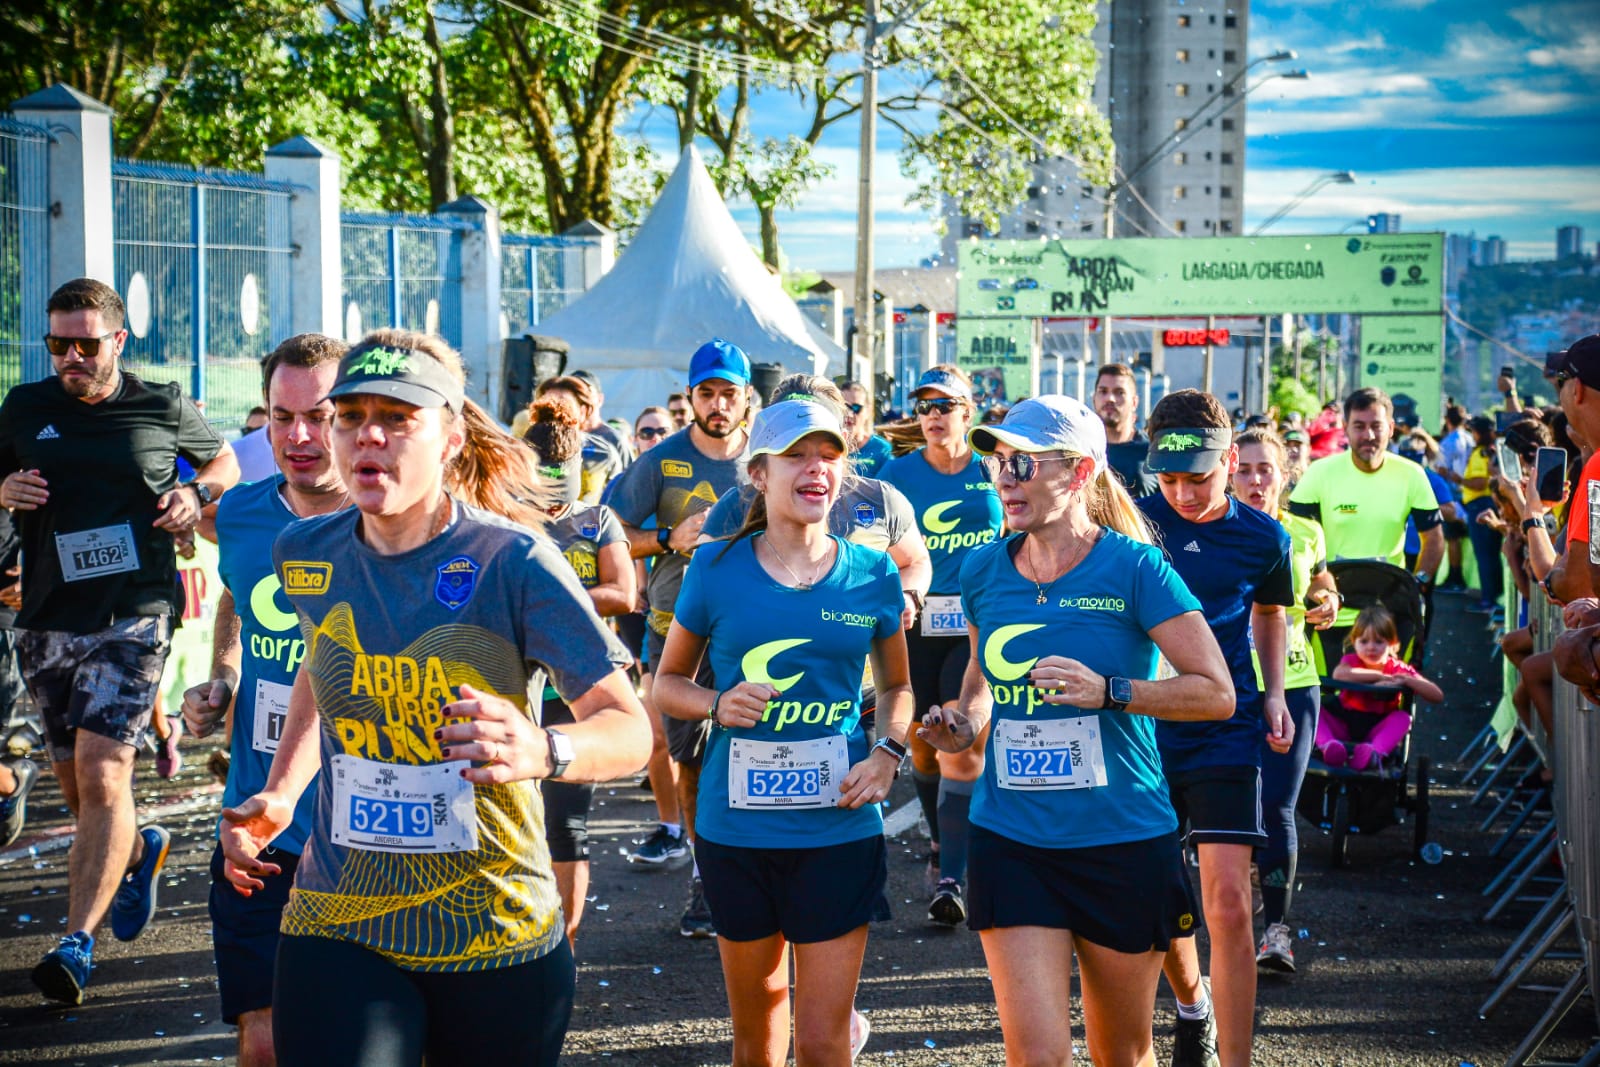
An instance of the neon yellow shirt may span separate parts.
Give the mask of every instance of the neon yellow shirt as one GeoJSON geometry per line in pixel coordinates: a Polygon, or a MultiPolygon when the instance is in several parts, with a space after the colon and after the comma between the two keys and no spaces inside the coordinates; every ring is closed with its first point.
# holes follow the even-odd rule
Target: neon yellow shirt
{"type": "MultiPolygon", "coordinates": [[[[1464,480],[1479,478],[1487,479],[1490,474],[1489,454],[1487,449],[1479,447],[1473,449],[1466,464],[1463,476],[1464,480]]],[[[1462,503],[1470,503],[1486,496],[1490,493],[1487,488],[1475,490],[1462,486],[1462,503]]]]}
{"type": "MultiPolygon", "coordinates": [[[[1286,645],[1287,659],[1283,683],[1286,690],[1319,685],[1318,673],[1312,656],[1305,624],[1306,609],[1305,605],[1312,579],[1325,569],[1326,552],[1323,529],[1313,520],[1285,512],[1278,519],[1291,538],[1291,574],[1295,603],[1286,609],[1287,640],[1286,645]]],[[[1258,685],[1265,689],[1258,655],[1252,644],[1252,654],[1258,685]]]]}
{"type": "Polygon", "coordinates": [[[1404,541],[1407,521],[1413,511],[1436,512],[1439,505],[1425,471],[1419,464],[1389,453],[1377,471],[1367,473],[1356,468],[1349,452],[1323,458],[1311,463],[1291,494],[1291,505],[1316,507],[1324,533],[1328,560],[1379,559],[1404,567],[1404,541]]]}

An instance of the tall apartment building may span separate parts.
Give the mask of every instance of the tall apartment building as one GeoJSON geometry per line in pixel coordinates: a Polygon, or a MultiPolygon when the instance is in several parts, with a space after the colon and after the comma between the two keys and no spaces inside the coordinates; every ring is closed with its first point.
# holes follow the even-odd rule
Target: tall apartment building
{"type": "Polygon", "coordinates": [[[1559,260],[1581,255],[1583,251],[1583,232],[1582,227],[1573,225],[1559,227],[1556,234],[1556,258],[1559,260]]]}
{"type": "Polygon", "coordinates": [[[1368,216],[1366,221],[1367,233],[1372,234],[1393,234],[1401,232],[1401,217],[1400,213],[1384,212],[1378,212],[1368,216]]]}
{"type": "MultiPolygon", "coordinates": [[[[1117,194],[1114,236],[1210,236],[1243,234],[1246,90],[1250,80],[1243,76],[1248,59],[1248,1],[1100,0],[1093,39],[1101,60],[1093,92],[1094,104],[1110,119],[1118,167],[1134,180],[1117,194]]],[[[1038,164],[1028,200],[989,233],[979,222],[952,212],[946,218],[945,257],[953,261],[957,242],[967,236],[1090,238],[1104,236],[1105,189],[1084,186],[1070,160],[1054,159],[1038,164]]]]}

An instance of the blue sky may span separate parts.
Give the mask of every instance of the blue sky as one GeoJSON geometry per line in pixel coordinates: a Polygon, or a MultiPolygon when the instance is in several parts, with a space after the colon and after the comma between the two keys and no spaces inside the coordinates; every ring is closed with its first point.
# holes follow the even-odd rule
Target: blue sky
{"type": "MultiPolygon", "coordinates": [[[[1271,229],[1273,233],[1337,232],[1374,211],[1399,211],[1405,229],[1501,235],[1512,259],[1550,258],[1557,225],[1580,224],[1591,252],[1600,236],[1600,95],[1593,90],[1600,73],[1600,25],[1593,0],[1497,4],[1494,0],[1272,0],[1251,4],[1251,55],[1289,48],[1300,54],[1292,65],[1310,70],[1309,81],[1275,80],[1250,96],[1247,129],[1246,231],[1330,170],[1354,170],[1357,184],[1326,186],[1271,229]]],[[[846,270],[853,265],[857,126],[849,121],[833,128],[820,144],[820,155],[836,167],[832,177],[807,193],[798,210],[780,214],[780,239],[791,267],[846,270]]],[[[933,218],[903,204],[912,183],[898,172],[900,134],[880,125],[876,210],[878,266],[910,266],[939,249],[933,218]]],[[[761,97],[753,123],[756,136],[782,136],[798,128],[801,116],[782,99],[761,97]]],[[[754,208],[736,201],[729,206],[754,245],[760,242],[754,208]]],[[[648,137],[664,146],[674,142],[666,116],[643,121],[648,137]]],[[[927,128],[932,114],[912,119],[927,128]]]]}

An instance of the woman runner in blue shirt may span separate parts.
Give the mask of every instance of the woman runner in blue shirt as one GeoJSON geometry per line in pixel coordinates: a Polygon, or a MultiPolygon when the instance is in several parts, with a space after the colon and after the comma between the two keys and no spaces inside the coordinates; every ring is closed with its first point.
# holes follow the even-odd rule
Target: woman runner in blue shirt
{"type": "Polygon", "coordinates": [[[1013,535],[969,554],[960,574],[972,650],[958,706],[929,710],[919,734],[941,751],[963,751],[989,727],[985,768],[972,803],[970,926],[980,932],[997,999],[1008,1062],[1065,1065],[1071,1061],[1070,982],[1073,954],[1077,955],[1089,1052],[1101,1067],[1153,1063],[1153,1002],[1164,953],[1172,939],[1191,931],[1198,918],[1178,845],[1177,825],[1156,749],[1154,719],[1223,719],[1233,713],[1234,693],[1226,665],[1195,600],[1149,539],[1147,527],[1106,464],[1103,423],[1086,406],[1068,397],[1048,396],[1018,403],[1000,424],[971,430],[972,447],[985,457],[1013,535]],[[1158,648],[1177,676],[1157,680],[1158,648]]]}
{"type": "Polygon", "coordinates": [[[795,952],[794,1057],[800,1065],[849,1065],[866,1034],[851,1010],[867,941],[867,922],[887,919],[887,854],[879,808],[903,760],[912,711],[897,569],[887,554],[828,534],[828,516],[847,474],[846,443],[836,415],[818,401],[794,399],[764,409],[752,428],[749,474],[760,493],[738,535],[724,547],[702,546],[687,571],[658,670],[654,696],[659,711],[683,720],[712,720],[699,787],[696,850],[707,901],[716,925],[734,1032],[733,1063],[782,1067],[789,1048],[788,952],[795,952]],[[869,655],[877,684],[880,741],[869,748],[860,724],[860,680],[869,655]],[[709,656],[720,692],[694,682],[704,656],[709,656]]]}

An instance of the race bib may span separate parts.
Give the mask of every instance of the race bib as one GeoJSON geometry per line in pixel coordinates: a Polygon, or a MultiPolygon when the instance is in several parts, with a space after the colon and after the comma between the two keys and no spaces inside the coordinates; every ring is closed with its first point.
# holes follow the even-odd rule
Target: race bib
{"type": "Polygon", "coordinates": [[[1102,787],[1107,783],[1098,714],[1071,718],[1035,721],[1006,719],[996,721],[993,732],[997,780],[1000,788],[1022,790],[1054,790],[1102,787]]]}
{"type": "Polygon", "coordinates": [[[848,745],[845,736],[837,735],[804,742],[769,742],[735,738],[730,743],[728,790],[731,807],[735,809],[799,809],[836,807],[841,796],[839,786],[848,771],[848,745]]]}
{"type": "Polygon", "coordinates": [[[276,753],[286,718],[292,686],[258,679],[256,683],[252,740],[252,750],[268,754],[276,753]]]}
{"type": "Polygon", "coordinates": [[[56,543],[63,579],[67,582],[81,581],[113,574],[138,570],[140,566],[130,524],[125,523],[91,530],[55,535],[56,543]]]}
{"type": "Polygon", "coordinates": [[[333,804],[331,840],[346,848],[398,853],[441,853],[477,850],[478,843],[473,785],[460,777],[460,771],[469,765],[465,760],[420,766],[382,763],[342,754],[331,758],[333,804]]]}
{"type": "Polygon", "coordinates": [[[930,596],[926,598],[921,618],[921,636],[928,637],[967,636],[968,632],[966,616],[959,596],[930,596]]]}

